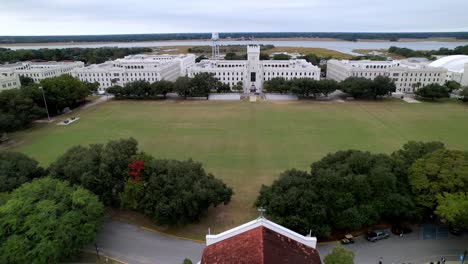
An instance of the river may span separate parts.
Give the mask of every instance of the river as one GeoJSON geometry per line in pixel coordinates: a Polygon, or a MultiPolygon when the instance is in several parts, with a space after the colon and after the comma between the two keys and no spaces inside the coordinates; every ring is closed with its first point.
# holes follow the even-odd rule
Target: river
{"type": "MultiPolygon", "coordinates": [[[[258,40],[248,41],[220,40],[221,45],[235,45],[258,44],[271,44],[280,47],[303,47],[324,48],[350,54],[356,54],[351,51],[357,49],[387,49],[391,46],[403,47],[415,50],[436,50],[443,47],[452,49],[458,46],[468,45],[468,41],[450,42],[428,41],[400,42],[381,41],[369,42],[362,41],[358,42],[342,41],[324,41],[290,40],[258,40]]],[[[88,43],[82,44],[78,43],[62,44],[55,44],[21,45],[23,44],[3,46],[0,43],[0,47],[9,48],[13,50],[21,49],[62,48],[69,48],[76,47],[85,48],[108,47],[140,47],[173,46],[188,46],[211,45],[211,41],[194,40],[192,41],[165,41],[143,42],[108,43],[88,43]]]]}

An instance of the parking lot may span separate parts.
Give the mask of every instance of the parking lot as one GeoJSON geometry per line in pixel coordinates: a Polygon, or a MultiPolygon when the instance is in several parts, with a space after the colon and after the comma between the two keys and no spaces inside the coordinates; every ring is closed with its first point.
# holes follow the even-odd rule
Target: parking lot
{"type": "Polygon", "coordinates": [[[412,226],[413,232],[401,237],[390,233],[390,230],[386,230],[391,234],[388,239],[372,242],[367,241],[364,236],[357,237],[354,244],[344,245],[340,245],[340,243],[327,243],[317,245],[322,258],[326,256],[335,246],[342,246],[355,252],[355,263],[372,264],[378,262],[381,256],[384,264],[399,263],[427,263],[434,261],[440,260],[441,257],[445,257],[448,261],[453,260],[458,260],[459,255],[468,249],[468,236],[466,233],[460,236],[455,236],[449,233],[447,227],[439,227],[432,225],[424,225],[420,226],[412,226]]]}

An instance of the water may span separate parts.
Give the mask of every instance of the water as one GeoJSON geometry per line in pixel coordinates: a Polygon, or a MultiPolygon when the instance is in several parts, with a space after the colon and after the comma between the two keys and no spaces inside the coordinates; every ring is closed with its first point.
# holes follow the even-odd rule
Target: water
{"type": "MultiPolygon", "coordinates": [[[[391,42],[387,41],[377,42],[360,42],[338,41],[300,41],[296,40],[276,41],[272,40],[250,41],[242,41],[228,40],[230,41],[220,40],[221,45],[236,45],[259,44],[271,44],[280,47],[303,47],[324,48],[350,54],[356,54],[351,51],[355,49],[387,49],[391,46],[403,47],[415,50],[436,50],[443,47],[452,49],[458,46],[468,45],[468,41],[446,42],[428,41],[406,42],[391,42]]],[[[83,48],[110,47],[154,47],[158,46],[162,47],[167,46],[194,46],[211,45],[211,41],[196,40],[191,41],[166,41],[144,42],[109,43],[97,43],[85,44],[73,43],[62,45],[52,44],[36,45],[32,46],[26,45],[2,46],[0,43],[0,47],[9,48],[13,50],[22,49],[36,49],[47,48],[54,49],[78,47],[83,48]]]]}

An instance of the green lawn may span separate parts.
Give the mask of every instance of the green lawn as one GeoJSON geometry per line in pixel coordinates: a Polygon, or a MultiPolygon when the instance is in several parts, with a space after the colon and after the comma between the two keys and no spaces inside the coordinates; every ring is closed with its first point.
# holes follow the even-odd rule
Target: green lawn
{"type": "Polygon", "coordinates": [[[80,120],[66,127],[53,124],[43,125],[10,136],[18,143],[10,149],[23,152],[39,160],[43,165],[47,165],[68,148],[78,144],[103,143],[110,139],[133,137],[139,141],[141,149],[159,158],[192,159],[202,162],[207,170],[234,188],[235,196],[228,206],[214,209],[197,225],[166,230],[174,234],[201,239],[210,226],[213,233],[255,218],[258,213],[252,206],[261,185],[271,183],[281,171],[291,168],[308,169],[309,165],[328,153],[349,148],[389,153],[399,148],[409,140],[436,140],[445,142],[450,148],[468,149],[468,106],[458,102],[410,104],[397,100],[376,102],[352,102],[340,103],[307,101],[301,102],[261,102],[255,103],[243,102],[156,102],[114,101],[70,114],[80,116],[80,120]]]}

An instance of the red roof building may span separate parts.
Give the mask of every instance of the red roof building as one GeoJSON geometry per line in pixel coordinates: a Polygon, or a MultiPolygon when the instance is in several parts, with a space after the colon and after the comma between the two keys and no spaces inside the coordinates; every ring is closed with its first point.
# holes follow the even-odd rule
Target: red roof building
{"type": "Polygon", "coordinates": [[[286,263],[303,264],[320,264],[321,262],[319,255],[316,249],[317,240],[315,237],[303,236],[293,231],[272,222],[262,217],[255,220],[217,235],[207,235],[206,238],[207,247],[204,249],[201,264],[261,264],[265,263],[272,264],[286,263]]]}

